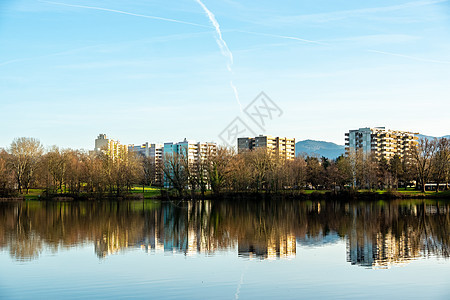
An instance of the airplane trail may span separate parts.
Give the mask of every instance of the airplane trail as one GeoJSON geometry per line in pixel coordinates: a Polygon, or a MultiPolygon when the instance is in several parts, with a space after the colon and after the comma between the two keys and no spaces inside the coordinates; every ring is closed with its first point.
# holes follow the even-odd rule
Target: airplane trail
{"type": "Polygon", "coordinates": [[[445,61],[430,59],[423,58],[412,56],[394,53],[382,51],[374,50],[366,50],[369,52],[375,53],[392,56],[405,58],[414,60],[419,61],[433,63],[446,64],[450,64],[450,61],[445,61]]]}
{"type": "MultiPolygon", "coordinates": [[[[214,27],[216,31],[217,36],[216,41],[221,51],[222,55],[228,59],[227,66],[228,71],[233,75],[232,66],[234,62],[233,55],[224,39],[223,38],[219,23],[216,19],[214,14],[205,6],[201,0],[195,0],[202,8],[207,15],[211,23],[214,27]]],[[[240,101],[238,92],[237,88],[230,79],[230,84],[232,88],[237,102],[239,106],[242,112],[242,105],[240,101]]]]}
{"type": "Polygon", "coordinates": [[[243,111],[243,110],[240,100],[239,94],[236,86],[234,85],[232,80],[230,80],[230,84],[233,90],[238,103],[240,107],[240,110],[243,111]]]}
{"type": "Polygon", "coordinates": [[[95,47],[96,46],[87,46],[85,47],[75,48],[53,53],[33,57],[29,57],[14,59],[8,61],[0,62],[0,66],[2,66],[17,62],[27,61],[31,61],[44,58],[68,54],[78,51],[87,49],[95,47]]]}
{"type": "Polygon", "coordinates": [[[63,3],[59,2],[48,1],[42,0],[37,0],[40,2],[44,3],[57,5],[71,7],[89,9],[103,11],[116,13],[128,15],[132,16],[145,18],[157,20],[170,22],[201,27],[208,28],[213,28],[210,26],[204,25],[196,23],[179,20],[155,16],[139,14],[130,12],[112,9],[99,7],[80,5],[63,3]]]}
{"type": "Polygon", "coordinates": [[[286,39],[301,41],[302,42],[316,44],[326,46],[332,46],[329,44],[317,41],[305,39],[297,37],[281,35],[271,34],[257,32],[238,30],[235,31],[238,32],[245,33],[249,34],[265,36],[286,39]]]}

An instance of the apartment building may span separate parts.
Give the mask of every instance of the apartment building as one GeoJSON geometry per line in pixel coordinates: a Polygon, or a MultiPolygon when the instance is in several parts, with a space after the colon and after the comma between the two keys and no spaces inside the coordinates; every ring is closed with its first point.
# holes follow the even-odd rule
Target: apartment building
{"type": "Polygon", "coordinates": [[[158,160],[162,159],[163,144],[157,144],[145,142],[147,143],[141,145],[137,145],[131,144],[133,145],[128,145],[128,151],[136,153],[145,157],[153,157],[158,160]]]}
{"type": "Polygon", "coordinates": [[[151,160],[150,161],[154,164],[155,168],[155,177],[154,179],[155,185],[161,185],[163,180],[162,161],[163,163],[163,150],[164,144],[158,144],[145,142],[147,143],[140,145],[128,145],[128,151],[135,153],[144,157],[151,160]]]}
{"type": "Polygon", "coordinates": [[[107,138],[106,134],[99,134],[99,135],[95,141],[95,145],[94,152],[102,152],[102,151],[114,159],[119,158],[125,158],[128,152],[128,147],[125,145],[123,145],[118,141],[111,139],[107,138]]]}
{"type": "Polygon", "coordinates": [[[392,158],[396,155],[402,157],[410,150],[417,145],[418,141],[417,133],[407,132],[408,131],[389,130],[384,127],[376,127],[372,128],[366,127],[368,128],[360,128],[356,130],[350,130],[345,136],[346,154],[348,155],[352,152],[361,151],[367,155],[372,153],[379,159],[384,158],[388,160],[392,158]]]}
{"type": "Polygon", "coordinates": [[[295,138],[277,137],[273,137],[269,135],[260,135],[256,137],[248,137],[238,138],[237,142],[238,146],[238,153],[259,148],[265,148],[273,154],[285,159],[292,160],[295,158],[295,138]]]}
{"type": "MultiPolygon", "coordinates": [[[[201,161],[204,161],[207,157],[211,155],[215,155],[217,150],[217,143],[204,143],[185,140],[177,143],[170,142],[164,143],[162,154],[163,160],[168,155],[172,155],[176,154],[181,155],[185,158],[187,158],[189,164],[192,165],[201,161]]],[[[165,175],[164,178],[164,187],[171,187],[171,183],[165,175]]],[[[198,176],[195,173],[194,176],[198,176]]],[[[202,175],[206,177],[206,174],[202,175]]]]}

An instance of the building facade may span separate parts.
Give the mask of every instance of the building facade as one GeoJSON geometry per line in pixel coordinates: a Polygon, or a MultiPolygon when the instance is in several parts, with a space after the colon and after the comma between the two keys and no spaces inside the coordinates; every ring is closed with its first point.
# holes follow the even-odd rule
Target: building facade
{"type": "Polygon", "coordinates": [[[95,141],[95,145],[94,152],[99,153],[99,152],[103,152],[114,159],[121,158],[125,158],[128,153],[128,147],[125,145],[123,145],[118,141],[111,139],[107,138],[106,134],[99,134],[99,135],[95,141]]]}
{"type": "Polygon", "coordinates": [[[157,160],[161,160],[162,158],[163,144],[155,144],[146,142],[146,143],[141,145],[137,145],[131,144],[133,145],[128,145],[128,151],[136,153],[145,157],[154,157],[156,161],[157,160]]]}
{"type": "Polygon", "coordinates": [[[259,148],[265,148],[271,153],[281,158],[289,160],[293,160],[295,157],[295,138],[278,137],[274,137],[267,135],[260,135],[254,138],[248,137],[238,138],[237,142],[238,146],[238,152],[241,153],[245,151],[253,150],[259,148]]]}
{"type": "Polygon", "coordinates": [[[383,127],[378,127],[370,128],[366,128],[360,128],[356,130],[351,130],[347,133],[345,135],[346,154],[348,155],[353,152],[361,151],[366,155],[372,154],[379,159],[386,158],[384,159],[389,160],[397,154],[401,159],[410,150],[414,148],[417,144],[418,137],[415,135],[419,134],[405,131],[392,130],[388,130],[383,127]]]}
{"type": "MultiPolygon", "coordinates": [[[[197,163],[205,161],[208,157],[217,153],[217,143],[205,143],[189,141],[185,139],[184,141],[176,143],[170,142],[164,143],[162,154],[163,161],[169,155],[178,155],[182,156],[182,159],[186,159],[189,166],[193,166],[196,162],[197,163]]],[[[172,184],[165,173],[164,176],[164,187],[171,188],[172,184]]],[[[195,168],[193,168],[194,171],[189,173],[193,176],[199,176],[201,175],[195,173],[195,168]]],[[[202,174],[201,176],[205,176],[207,174],[202,174]]]]}
{"type": "Polygon", "coordinates": [[[128,151],[135,153],[149,160],[153,165],[155,169],[155,173],[154,184],[160,186],[163,182],[163,173],[162,169],[163,157],[163,144],[157,144],[145,142],[147,143],[140,145],[128,145],[128,151]]]}

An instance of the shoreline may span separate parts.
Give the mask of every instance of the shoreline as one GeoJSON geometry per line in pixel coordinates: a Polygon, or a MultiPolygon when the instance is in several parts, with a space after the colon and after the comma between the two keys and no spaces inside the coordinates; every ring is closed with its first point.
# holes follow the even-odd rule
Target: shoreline
{"type": "Polygon", "coordinates": [[[257,200],[269,200],[276,201],[279,199],[284,199],[304,201],[307,200],[330,200],[353,201],[367,201],[390,200],[413,199],[450,200],[450,191],[432,192],[424,194],[422,193],[408,193],[400,191],[342,191],[338,192],[330,191],[312,191],[309,190],[290,193],[266,193],[262,192],[258,193],[252,192],[247,193],[243,192],[237,193],[224,193],[217,195],[209,193],[203,197],[199,194],[191,195],[187,195],[184,197],[170,196],[166,193],[159,195],[148,197],[141,193],[135,193],[118,196],[114,195],[106,195],[102,196],[94,195],[56,195],[48,197],[39,196],[35,198],[22,196],[23,197],[6,197],[0,198],[0,203],[10,203],[28,201],[58,202],[87,201],[131,201],[154,200],[162,201],[169,200],[183,200],[187,201],[204,200],[214,200],[219,201],[224,200],[228,201],[257,200]]]}

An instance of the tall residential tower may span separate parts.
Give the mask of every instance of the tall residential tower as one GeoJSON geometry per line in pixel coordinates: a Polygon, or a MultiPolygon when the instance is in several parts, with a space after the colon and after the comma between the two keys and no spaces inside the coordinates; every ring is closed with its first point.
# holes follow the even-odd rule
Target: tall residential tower
{"type": "Polygon", "coordinates": [[[119,158],[123,158],[127,155],[128,151],[127,145],[123,145],[118,141],[110,139],[107,138],[106,134],[99,134],[99,135],[95,141],[95,146],[94,151],[98,153],[99,152],[103,152],[114,159],[119,158]]]}
{"type": "Polygon", "coordinates": [[[392,130],[388,130],[383,127],[378,127],[370,128],[360,128],[356,130],[350,130],[345,136],[346,154],[348,155],[353,152],[360,151],[367,155],[372,153],[379,159],[384,158],[389,160],[396,155],[403,157],[407,152],[417,145],[418,137],[415,135],[419,134],[405,131],[392,130]]]}
{"type": "Polygon", "coordinates": [[[241,153],[241,152],[255,149],[260,148],[265,148],[271,153],[278,156],[283,159],[292,160],[295,158],[295,138],[278,137],[274,137],[267,135],[260,135],[254,138],[246,137],[242,138],[238,138],[237,142],[238,144],[238,152],[241,153]]]}

